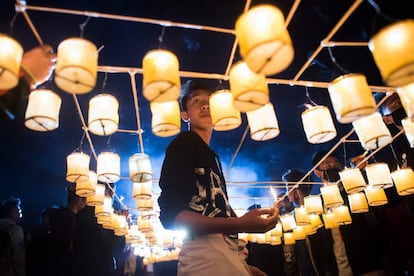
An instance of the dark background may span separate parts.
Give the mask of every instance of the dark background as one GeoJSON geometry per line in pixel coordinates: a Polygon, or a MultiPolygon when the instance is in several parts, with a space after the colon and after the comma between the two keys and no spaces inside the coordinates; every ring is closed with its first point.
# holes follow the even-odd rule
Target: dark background
{"type": "MultiPolygon", "coordinates": [[[[278,187],[283,173],[292,168],[308,171],[311,167],[311,156],[317,150],[329,150],[343,135],[351,130],[352,124],[336,124],[338,135],[333,141],[317,145],[307,143],[300,118],[306,98],[306,87],[269,84],[271,101],[274,105],[280,128],[280,135],[268,141],[260,142],[251,140],[249,134],[242,140],[247,124],[246,115],[242,114],[243,124],[235,130],[214,133],[211,145],[221,157],[227,177],[231,202],[234,208],[246,208],[254,203],[265,205],[271,204],[272,200],[268,182],[278,187]]],[[[81,124],[72,95],[60,90],[51,80],[45,86],[57,92],[62,98],[59,129],[49,132],[36,132],[24,127],[24,108],[14,121],[0,122],[0,200],[12,195],[21,197],[23,205],[23,224],[28,228],[36,224],[42,209],[52,205],[64,205],[66,197],[65,188],[69,183],[65,180],[66,168],[66,156],[80,147],[86,152],[90,150],[86,140],[82,140],[81,124]]],[[[228,65],[241,59],[239,53],[229,62],[230,53],[234,40],[234,35],[186,28],[166,27],[164,31],[161,25],[91,17],[84,28],[83,37],[94,43],[98,48],[103,47],[99,54],[99,65],[142,68],[141,61],[146,52],[160,46],[159,36],[164,33],[161,46],[175,53],[179,59],[181,71],[224,74],[228,65]]],[[[232,29],[236,20],[244,8],[245,2],[232,0],[169,1],[165,0],[139,1],[130,0],[110,1],[84,1],[80,0],[62,1],[29,0],[26,5],[79,10],[164,20],[232,29]]],[[[347,0],[305,0],[300,3],[288,27],[295,50],[294,62],[285,70],[271,78],[291,80],[354,1],[347,0]]],[[[384,85],[367,47],[334,47],[332,51],[341,69],[333,63],[325,48],[302,75],[299,80],[327,82],[344,73],[353,72],[365,74],[370,85],[384,85]]],[[[391,23],[391,19],[403,19],[413,17],[407,1],[375,1],[384,16],[379,16],[369,1],[363,1],[334,37],[332,41],[366,42],[383,26],[391,23]]],[[[78,97],[83,114],[87,114],[88,100],[95,95],[104,92],[114,94],[119,101],[120,129],[137,129],[129,74],[109,74],[99,73],[96,85],[92,92],[78,97]]],[[[97,153],[109,149],[120,154],[122,179],[116,183],[116,194],[132,212],[137,207],[131,196],[132,184],[128,179],[128,157],[141,149],[137,135],[126,133],[116,133],[109,137],[92,136],[97,153]]],[[[27,10],[42,40],[56,49],[60,42],[67,38],[80,36],[80,24],[85,22],[86,16],[27,10]]],[[[144,149],[150,157],[153,169],[155,195],[159,191],[157,183],[165,149],[173,137],[163,138],[151,134],[151,116],[148,102],[142,96],[142,76],[137,74],[136,78],[144,149]]],[[[21,13],[15,18],[15,1],[0,1],[0,32],[12,35],[27,51],[39,44],[21,13]]],[[[314,102],[331,107],[327,89],[309,87],[308,92],[314,102]]],[[[287,17],[294,3],[290,1],[252,1],[251,6],[266,2],[279,7],[287,17]]],[[[345,147],[346,156],[352,156],[363,152],[359,144],[347,144],[338,148],[341,156],[345,147]]],[[[91,157],[91,169],[96,169],[96,163],[91,157]]],[[[213,85],[219,85],[218,80],[208,80],[213,85]]],[[[182,84],[188,79],[181,77],[182,84]]]]}

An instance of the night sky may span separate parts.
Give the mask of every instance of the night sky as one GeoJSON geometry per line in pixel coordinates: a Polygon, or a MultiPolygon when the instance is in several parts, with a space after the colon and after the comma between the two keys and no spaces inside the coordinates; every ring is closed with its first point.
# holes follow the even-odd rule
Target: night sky
{"type": "MultiPolygon", "coordinates": [[[[56,91],[62,99],[59,128],[49,132],[37,132],[24,127],[24,107],[14,121],[0,122],[0,152],[1,200],[13,195],[21,198],[23,206],[23,224],[29,228],[36,224],[42,209],[52,205],[64,205],[66,197],[65,188],[70,183],[66,181],[66,155],[80,148],[85,152],[91,151],[84,137],[79,117],[72,95],[59,89],[52,80],[42,86],[56,91]]],[[[246,115],[242,114],[243,125],[234,130],[214,133],[211,143],[212,148],[219,154],[226,173],[230,162],[234,160],[227,176],[227,182],[255,182],[281,181],[281,176],[289,169],[300,169],[306,172],[311,168],[311,156],[316,151],[330,149],[343,135],[351,130],[352,124],[338,124],[335,119],[338,135],[332,141],[322,144],[311,144],[307,142],[300,117],[306,101],[306,87],[269,84],[271,101],[274,105],[280,129],[279,136],[264,142],[253,141],[248,134],[242,141],[247,125],[246,115]]],[[[120,66],[142,68],[142,57],[150,50],[162,47],[174,52],[179,59],[181,71],[225,74],[234,40],[234,35],[185,28],[169,27],[163,28],[159,25],[90,17],[83,31],[83,37],[101,48],[98,61],[99,66],[120,66]]],[[[170,1],[164,0],[140,1],[84,1],[78,0],[64,1],[28,0],[27,5],[97,12],[163,20],[232,29],[236,20],[243,10],[245,2],[233,0],[170,1]]],[[[295,51],[294,62],[286,69],[272,78],[291,80],[353,2],[354,1],[304,0],[299,6],[288,27],[295,51]]],[[[365,74],[370,85],[384,85],[367,47],[335,47],[332,51],[341,68],[334,64],[325,49],[320,53],[299,79],[303,80],[327,82],[344,73],[357,72],[365,74]]],[[[374,9],[367,1],[363,2],[334,37],[333,41],[352,41],[367,42],[380,27],[390,23],[389,19],[404,19],[410,16],[407,1],[392,1],[394,8],[385,5],[385,1],[376,1],[386,17],[377,17],[374,9]]],[[[99,73],[95,88],[90,93],[77,96],[83,113],[87,114],[88,102],[90,98],[103,92],[113,94],[119,101],[120,129],[137,129],[129,74],[109,74],[99,73]]],[[[137,135],[128,133],[116,133],[108,137],[92,136],[96,152],[111,150],[121,155],[121,180],[116,183],[116,193],[132,211],[136,206],[131,196],[132,184],[128,179],[128,157],[142,149],[137,135]]],[[[60,42],[67,38],[81,36],[80,24],[85,23],[86,16],[62,14],[29,10],[28,13],[42,40],[56,49],[60,42]]],[[[157,182],[165,149],[173,137],[162,138],[152,134],[149,103],[142,95],[142,75],[136,75],[144,151],[150,156],[153,172],[155,193],[159,192],[157,182]]],[[[0,1],[0,32],[12,35],[27,51],[39,44],[21,13],[13,20],[15,15],[14,0],[0,1]]],[[[247,207],[254,203],[266,205],[271,203],[271,194],[267,184],[242,185],[229,184],[229,192],[233,207],[247,207]]],[[[309,87],[307,91],[314,102],[329,106],[334,117],[327,89],[309,87]]],[[[279,7],[287,17],[294,1],[266,1],[279,7]]],[[[364,152],[358,144],[345,145],[346,154],[351,156],[364,152]]],[[[214,86],[228,86],[227,81],[207,80],[214,86]]],[[[237,51],[232,63],[242,59],[237,51]]],[[[91,157],[91,169],[96,169],[96,163],[91,157]]],[[[252,1],[252,6],[265,1],[252,1]]],[[[188,79],[181,77],[181,84],[188,79]]],[[[182,130],[187,128],[182,121],[182,130]]],[[[342,145],[338,153],[343,154],[342,145]]]]}

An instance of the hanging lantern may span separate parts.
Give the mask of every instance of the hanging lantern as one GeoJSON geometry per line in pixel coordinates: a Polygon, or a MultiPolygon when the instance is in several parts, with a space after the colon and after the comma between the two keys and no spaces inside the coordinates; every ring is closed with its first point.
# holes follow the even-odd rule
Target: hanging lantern
{"type": "Polygon", "coordinates": [[[150,211],[154,210],[154,200],[151,198],[143,199],[145,198],[139,198],[136,200],[137,208],[140,211],[150,211]]]}
{"type": "Polygon", "coordinates": [[[119,117],[118,112],[119,104],[117,99],[113,95],[107,94],[99,94],[90,99],[89,103],[88,116],[88,128],[90,132],[96,135],[105,136],[110,135],[114,133],[118,130],[119,117]]]}
{"type": "Polygon", "coordinates": [[[376,162],[378,163],[373,163],[366,166],[365,169],[369,185],[374,188],[388,188],[393,186],[393,182],[391,176],[388,164],[383,162],[376,162]]]}
{"type": "Polygon", "coordinates": [[[277,236],[272,236],[270,239],[269,244],[270,242],[270,245],[274,246],[281,245],[282,243],[282,238],[278,236],[276,237],[277,236]]]}
{"type": "Polygon", "coordinates": [[[151,220],[144,218],[141,216],[139,216],[138,219],[138,230],[143,233],[149,232],[152,231],[153,227],[152,226],[151,220]]]}
{"type": "Polygon", "coordinates": [[[148,155],[144,153],[136,153],[129,157],[129,173],[131,181],[134,182],[142,183],[150,181],[152,184],[152,169],[150,160],[148,155]]]}
{"type": "Polygon", "coordinates": [[[339,172],[340,178],[346,192],[349,194],[362,191],[366,186],[365,180],[359,168],[346,168],[339,172]]]}
{"type": "Polygon", "coordinates": [[[19,79],[19,72],[22,58],[23,54],[23,49],[21,45],[17,41],[10,37],[4,34],[0,34],[0,95],[4,94],[8,90],[17,86],[19,79]]]}
{"type": "Polygon", "coordinates": [[[216,131],[222,131],[231,130],[236,128],[240,126],[241,122],[241,116],[240,111],[235,108],[233,104],[233,97],[230,91],[222,89],[224,90],[219,90],[210,95],[209,104],[211,116],[213,127],[216,131]]]}
{"type": "Polygon", "coordinates": [[[344,225],[351,224],[352,222],[348,207],[345,205],[339,205],[341,206],[334,207],[332,210],[338,224],[340,225],[344,225]]]}
{"type": "Polygon", "coordinates": [[[283,232],[283,230],[281,222],[278,222],[275,226],[270,232],[271,236],[281,237],[283,232]]]}
{"type": "Polygon", "coordinates": [[[306,210],[308,214],[319,214],[323,213],[323,208],[322,201],[320,195],[309,195],[305,197],[304,198],[304,205],[306,210]]]}
{"type": "Polygon", "coordinates": [[[143,77],[143,94],[146,99],[151,102],[155,101],[156,102],[172,101],[177,100],[180,95],[180,90],[179,63],[177,57],[171,52],[166,50],[158,49],[149,51],[144,57],[142,61],[143,77]]]}
{"type": "MultiPolygon", "coordinates": [[[[397,93],[399,97],[401,103],[407,115],[410,119],[412,121],[414,121],[414,83],[410,83],[410,84],[403,86],[397,88],[397,93]]],[[[396,122],[394,123],[398,123],[400,122],[396,122]]]]}
{"type": "Polygon", "coordinates": [[[236,35],[239,45],[241,55],[252,71],[266,75],[272,75],[280,72],[290,65],[294,57],[294,51],[291,39],[286,27],[283,13],[277,7],[270,5],[259,5],[252,8],[243,14],[237,19],[235,27],[236,35]]]}
{"type": "Polygon", "coordinates": [[[410,118],[406,118],[401,121],[401,122],[404,129],[404,132],[407,139],[409,143],[411,148],[414,148],[414,120],[413,122],[410,118]]]}
{"type": "Polygon", "coordinates": [[[332,105],[339,123],[350,123],[357,119],[371,114],[376,111],[376,105],[375,100],[369,87],[365,76],[361,74],[357,74],[349,74],[343,75],[335,79],[328,87],[328,89],[332,105]]]}
{"type": "Polygon", "coordinates": [[[113,230],[115,228],[115,224],[117,219],[118,214],[114,213],[112,213],[109,218],[105,217],[97,217],[97,221],[99,221],[103,222],[102,225],[103,228],[106,229],[113,230]],[[104,218],[106,219],[103,219],[104,218]]]}
{"type": "Polygon", "coordinates": [[[306,237],[309,231],[310,224],[306,224],[308,225],[299,225],[295,228],[293,230],[293,235],[295,240],[302,240],[306,239],[306,237]]]}
{"type": "Polygon", "coordinates": [[[134,182],[133,185],[133,198],[139,200],[143,199],[143,200],[152,198],[152,180],[148,180],[150,181],[142,182],[134,182]]]}
{"type": "Polygon", "coordinates": [[[120,156],[117,154],[113,152],[103,152],[98,155],[97,164],[97,172],[98,180],[105,183],[113,183],[117,182],[120,178],[120,156]]]}
{"type": "Polygon", "coordinates": [[[125,215],[121,215],[117,216],[117,219],[115,224],[114,233],[117,236],[125,236],[128,232],[128,224],[125,215]]]}
{"type": "Polygon", "coordinates": [[[95,206],[102,205],[104,204],[105,192],[105,185],[103,184],[97,184],[95,188],[95,194],[87,197],[86,200],[86,204],[89,206],[95,206]]]}
{"type": "Polygon", "coordinates": [[[95,190],[97,183],[97,176],[95,172],[93,171],[89,171],[89,176],[87,180],[83,181],[77,181],[76,183],[76,187],[75,192],[78,196],[83,197],[85,197],[90,196],[95,194],[95,190]]]}
{"type": "Polygon", "coordinates": [[[312,230],[308,233],[311,234],[315,234],[317,230],[318,229],[322,227],[323,227],[323,223],[321,219],[320,215],[316,214],[309,214],[309,216],[311,223],[311,228],[312,230]]]}
{"type": "Polygon", "coordinates": [[[302,122],[307,139],[309,143],[316,144],[327,142],[331,140],[336,137],[337,133],[329,110],[326,106],[312,106],[308,108],[301,114],[302,122]]]}
{"type": "Polygon", "coordinates": [[[372,37],[368,45],[377,66],[381,74],[383,81],[389,86],[394,86],[396,87],[406,85],[414,82],[414,76],[412,72],[414,69],[414,47],[413,43],[414,37],[414,20],[410,19],[397,22],[385,27],[372,37]]]}
{"type": "Polygon", "coordinates": [[[111,219],[112,213],[111,215],[107,217],[103,216],[98,216],[96,217],[97,221],[98,224],[105,225],[103,224],[107,225],[111,223],[111,219]]]}
{"type": "Polygon", "coordinates": [[[293,232],[284,232],[283,236],[284,244],[287,245],[294,245],[296,243],[295,238],[293,232]]]}
{"type": "Polygon", "coordinates": [[[112,213],[113,215],[113,208],[112,203],[113,205],[113,201],[112,197],[106,196],[104,196],[103,203],[104,204],[95,206],[95,217],[107,217],[111,216],[112,213]]]}
{"type": "Polygon", "coordinates": [[[369,205],[372,206],[378,206],[387,204],[388,202],[384,189],[380,188],[375,188],[368,186],[367,186],[364,191],[369,205]]]}
{"type": "Polygon", "coordinates": [[[352,123],[356,133],[362,146],[366,150],[372,150],[386,145],[392,143],[392,138],[390,133],[381,116],[378,111],[374,113],[365,117],[356,120],[352,123]]]}
{"type": "Polygon", "coordinates": [[[398,194],[402,196],[408,195],[414,193],[414,173],[412,169],[413,168],[405,167],[407,168],[398,169],[392,172],[391,176],[393,180],[398,194]]]}
{"type": "Polygon", "coordinates": [[[27,107],[25,114],[25,126],[30,129],[37,131],[50,131],[56,129],[59,125],[59,115],[61,104],[61,98],[57,94],[50,90],[44,89],[38,89],[33,91],[29,94],[27,107]]]}
{"type": "Polygon", "coordinates": [[[82,38],[70,38],[61,42],[58,47],[57,54],[57,60],[54,80],[57,86],[68,93],[77,94],[84,94],[90,92],[95,86],[97,74],[98,54],[96,46],[89,41],[82,38]]]}
{"type": "Polygon", "coordinates": [[[239,62],[232,66],[229,74],[229,78],[230,88],[233,98],[233,104],[235,108],[242,112],[252,111],[257,109],[268,103],[269,103],[269,92],[266,77],[263,75],[252,72],[246,64],[245,62],[239,62]]]}
{"type": "Polygon", "coordinates": [[[258,141],[265,141],[273,138],[279,135],[280,132],[276,115],[273,104],[269,102],[260,108],[246,113],[250,130],[250,134],[252,139],[258,141]]]}
{"type": "Polygon", "coordinates": [[[327,208],[332,208],[343,204],[344,203],[340,193],[339,190],[338,186],[336,184],[333,184],[329,185],[320,187],[320,190],[322,197],[324,205],[327,208]]]}
{"type": "Polygon", "coordinates": [[[348,195],[348,199],[351,212],[354,213],[359,213],[368,212],[368,203],[365,194],[362,192],[357,192],[348,195]]]}
{"type": "Polygon", "coordinates": [[[80,182],[88,180],[89,176],[89,170],[90,156],[82,152],[74,152],[67,156],[67,167],[66,180],[73,183],[78,182],[80,182]]]}
{"type": "Polygon", "coordinates": [[[282,224],[283,231],[285,232],[292,231],[296,226],[296,222],[293,214],[291,213],[285,213],[287,214],[280,215],[280,220],[282,224]]]}
{"type": "Polygon", "coordinates": [[[294,210],[296,224],[300,226],[307,225],[311,224],[310,223],[310,219],[306,210],[304,206],[298,206],[300,207],[295,207],[294,210]]]}
{"type": "Polygon", "coordinates": [[[326,230],[327,229],[332,229],[339,228],[339,225],[335,216],[333,212],[329,212],[327,213],[323,213],[322,216],[323,222],[326,230]]]}
{"type": "Polygon", "coordinates": [[[179,133],[181,129],[181,125],[180,108],[179,104],[177,100],[171,100],[173,101],[157,102],[151,102],[150,107],[152,114],[152,123],[151,121],[152,132],[156,135],[160,137],[166,137],[175,135],[179,133]]]}

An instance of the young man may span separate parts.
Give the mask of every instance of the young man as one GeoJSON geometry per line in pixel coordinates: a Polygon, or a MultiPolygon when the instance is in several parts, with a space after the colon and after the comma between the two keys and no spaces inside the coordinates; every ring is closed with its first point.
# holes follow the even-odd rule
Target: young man
{"type": "Polygon", "coordinates": [[[184,94],[181,102],[182,108],[181,118],[189,124],[189,131],[182,133],[171,142],[167,149],[162,168],[159,184],[161,191],[159,199],[160,213],[160,219],[164,227],[168,229],[187,229],[188,237],[184,243],[178,259],[178,275],[253,275],[245,260],[245,246],[237,238],[237,232],[265,232],[271,229],[276,225],[278,218],[278,210],[273,208],[264,208],[251,210],[241,217],[237,217],[229,203],[225,181],[219,158],[209,145],[213,129],[209,106],[210,89],[194,82],[190,82],[183,86],[184,94]]]}
{"type": "Polygon", "coordinates": [[[20,225],[20,221],[22,216],[21,205],[21,200],[15,197],[11,197],[3,201],[0,207],[0,232],[6,233],[9,237],[8,249],[6,253],[2,251],[6,249],[1,246],[2,253],[0,259],[0,275],[11,275],[22,276],[26,275],[25,269],[26,267],[26,256],[24,234],[24,230],[20,225]]]}

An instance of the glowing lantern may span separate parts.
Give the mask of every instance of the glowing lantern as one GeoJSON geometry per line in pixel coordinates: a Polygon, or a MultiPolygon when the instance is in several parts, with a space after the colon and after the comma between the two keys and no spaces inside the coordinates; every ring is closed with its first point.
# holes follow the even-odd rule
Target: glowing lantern
{"type": "MultiPolygon", "coordinates": [[[[8,89],[14,88],[18,83],[19,79],[19,72],[22,58],[23,54],[23,49],[21,45],[15,40],[10,37],[0,33],[0,90],[4,90],[4,94],[8,89]]],[[[1,96],[3,93],[0,92],[1,96]]]]}
{"type": "Polygon", "coordinates": [[[371,150],[388,144],[392,142],[392,138],[390,133],[381,116],[377,111],[372,114],[356,120],[352,123],[356,133],[358,137],[362,147],[367,150],[371,150]]]}
{"type": "Polygon", "coordinates": [[[180,109],[179,104],[177,100],[171,100],[173,101],[157,102],[151,102],[150,107],[152,114],[152,120],[151,122],[152,132],[156,135],[160,137],[166,137],[175,135],[179,133],[181,129],[181,124],[180,109]]]}
{"type": "Polygon", "coordinates": [[[82,38],[69,38],[59,44],[57,52],[57,60],[54,81],[58,87],[67,92],[74,94],[82,94],[90,92],[95,86],[97,74],[98,54],[96,46],[89,41],[82,38]]]}
{"type": "Polygon", "coordinates": [[[340,193],[339,190],[338,186],[334,184],[330,185],[329,185],[321,187],[320,189],[324,205],[327,208],[332,208],[343,204],[344,203],[340,193]]]}
{"type": "Polygon", "coordinates": [[[359,168],[345,168],[345,169],[339,172],[340,178],[345,189],[348,194],[362,191],[366,186],[365,180],[359,168]]]}
{"type": "Polygon", "coordinates": [[[307,139],[310,143],[315,144],[323,143],[331,140],[336,137],[337,133],[329,110],[326,106],[312,106],[308,108],[301,114],[302,122],[307,139]]]}
{"type": "Polygon", "coordinates": [[[258,141],[265,141],[273,138],[279,135],[280,132],[276,115],[273,104],[269,102],[260,108],[246,113],[250,130],[250,134],[252,139],[258,141]]]}
{"type": "Polygon", "coordinates": [[[89,171],[89,176],[87,180],[83,181],[77,181],[76,183],[76,187],[75,192],[78,196],[85,197],[90,196],[95,194],[95,191],[97,183],[97,176],[95,172],[93,171],[89,171]]]}
{"type": "Polygon", "coordinates": [[[388,202],[384,189],[380,188],[375,188],[368,186],[367,186],[364,191],[369,205],[372,206],[377,206],[384,205],[388,202]]]}
{"type": "Polygon", "coordinates": [[[148,155],[144,153],[137,153],[130,156],[129,161],[129,172],[131,181],[140,183],[145,182],[151,181],[152,179],[152,169],[150,160],[148,155]]]}
{"type": "Polygon", "coordinates": [[[67,156],[67,168],[66,179],[67,181],[75,183],[76,182],[80,182],[88,180],[89,176],[89,168],[90,156],[82,152],[74,152],[67,156]]]}
{"type": "Polygon", "coordinates": [[[338,122],[343,123],[350,123],[357,119],[371,114],[376,111],[376,103],[369,87],[365,76],[361,74],[348,74],[336,78],[328,87],[330,97],[338,122]]]}
{"type": "Polygon", "coordinates": [[[144,57],[142,62],[143,76],[143,94],[146,99],[151,102],[160,102],[177,100],[180,94],[179,62],[176,56],[172,52],[165,50],[160,49],[149,51],[144,57]]]}
{"type": "Polygon", "coordinates": [[[408,167],[396,170],[391,173],[391,176],[394,182],[398,194],[402,196],[412,194],[414,193],[414,173],[412,169],[408,167]]]}
{"type": "Polygon", "coordinates": [[[209,104],[212,122],[213,126],[215,130],[220,131],[231,130],[237,128],[241,123],[241,116],[240,111],[235,108],[233,104],[233,98],[231,92],[228,90],[219,90],[210,95],[209,104]]]}
{"type": "Polygon", "coordinates": [[[257,109],[261,107],[269,102],[269,92],[266,79],[264,75],[257,74],[251,71],[245,62],[237,62],[231,69],[229,74],[229,78],[230,88],[233,98],[233,103],[235,108],[242,112],[252,111],[257,109]]]}
{"type": "Polygon", "coordinates": [[[118,111],[119,104],[117,99],[113,95],[107,94],[100,94],[95,96],[89,101],[88,118],[88,127],[89,131],[96,135],[105,136],[115,133],[118,129],[119,118],[118,111]]]}
{"type": "Polygon", "coordinates": [[[120,156],[117,154],[113,152],[103,152],[98,155],[97,166],[97,172],[98,180],[105,183],[113,183],[117,182],[120,178],[120,156]]]}
{"type": "Polygon", "coordinates": [[[387,163],[381,162],[376,162],[378,163],[373,163],[366,166],[365,169],[368,180],[368,183],[371,187],[376,188],[388,188],[393,186],[393,182],[391,176],[389,167],[387,163]]]}
{"type": "Polygon", "coordinates": [[[294,56],[294,51],[290,37],[285,24],[283,13],[277,8],[271,5],[259,5],[252,8],[243,14],[237,19],[235,27],[236,35],[240,48],[240,52],[244,60],[252,71],[266,75],[272,75],[280,72],[290,65],[294,56]]]}
{"type": "Polygon", "coordinates": [[[414,76],[412,72],[414,69],[414,20],[410,19],[397,22],[385,27],[375,34],[369,42],[369,48],[373,56],[375,62],[378,67],[382,77],[385,83],[390,86],[402,86],[414,82],[414,76]]]}
{"type": "Polygon", "coordinates": [[[59,125],[59,115],[61,104],[61,98],[57,94],[50,90],[44,89],[38,89],[33,91],[29,94],[28,103],[25,114],[25,126],[30,129],[37,131],[50,131],[56,129],[59,125]]]}

